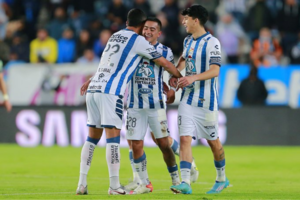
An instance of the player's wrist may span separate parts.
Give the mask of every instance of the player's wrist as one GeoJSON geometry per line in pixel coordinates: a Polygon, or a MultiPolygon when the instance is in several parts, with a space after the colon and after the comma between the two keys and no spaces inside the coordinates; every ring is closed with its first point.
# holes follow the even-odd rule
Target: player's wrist
{"type": "Polygon", "coordinates": [[[4,94],[3,97],[4,101],[8,101],[9,99],[9,98],[8,94],[4,94]]]}
{"type": "Polygon", "coordinates": [[[170,89],[170,90],[174,90],[172,91],[176,92],[176,88],[171,86],[170,89]]]}

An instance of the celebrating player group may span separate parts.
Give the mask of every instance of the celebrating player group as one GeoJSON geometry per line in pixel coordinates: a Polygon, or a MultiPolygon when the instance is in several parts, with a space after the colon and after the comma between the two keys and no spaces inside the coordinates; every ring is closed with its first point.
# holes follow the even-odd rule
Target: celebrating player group
{"type": "Polygon", "coordinates": [[[161,34],[162,23],[156,18],[147,18],[144,12],[139,9],[133,9],[129,11],[127,17],[126,28],[113,34],[106,45],[97,70],[93,77],[81,87],[81,95],[86,94],[86,99],[89,133],[81,152],[80,175],[76,194],[83,195],[88,194],[87,174],[91,165],[94,150],[102,135],[104,128],[106,135],[106,158],[109,171],[109,185],[108,194],[113,195],[142,194],[152,192],[153,187],[147,172],[147,159],[143,147],[143,142],[148,126],[150,127],[153,140],[159,147],[171,178],[171,190],[175,193],[192,194],[191,182],[196,182],[199,174],[192,153],[191,145],[192,139],[205,138],[212,151],[217,174],[215,184],[206,194],[218,194],[230,184],[225,174],[225,154],[218,137],[218,93],[217,88],[219,71],[221,64],[221,47],[219,41],[203,28],[208,18],[208,11],[202,5],[194,5],[182,11],[183,19],[182,23],[189,35],[183,40],[184,50],[175,67],[171,49],[158,42],[158,38],[161,34]],[[122,123],[125,97],[127,100],[126,138],[129,145],[129,155],[134,176],[132,182],[125,186],[121,185],[119,180],[120,158],[120,132],[122,123]],[[180,140],[180,146],[175,139],[170,137],[167,125],[166,108],[165,102],[169,104],[175,101],[175,92],[181,88],[182,92],[178,113],[178,125],[180,140]],[[169,87],[163,81],[164,69],[170,74],[169,87]],[[179,167],[176,162],[175,155],[179,155],[180,159],[179,167]],[[180,72],[184,68],[187,72],[183,78],[180,72]],[[124,96],[126,88],[128,92],[128,99],[124,96]],[[179,177],[178,169],[180,167],[181,177],[179,177]]]}

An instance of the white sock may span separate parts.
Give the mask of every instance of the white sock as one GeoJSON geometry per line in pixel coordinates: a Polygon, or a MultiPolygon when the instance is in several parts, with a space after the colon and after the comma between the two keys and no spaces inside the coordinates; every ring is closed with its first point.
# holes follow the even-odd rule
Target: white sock
{"type": "Polygon", "coordinates": [[[148,185],[150,183],[149,180],[149,179],[147,171],[147,162],[145,154],[144,152],[144,155],[140,158],[136,160],[141,160],[138,162],[137,163],[135,159],[134,163],[136,171],[137,172],[140,179],[140,183],[144,185],[148,185]]]}
{"type": "Polygon", "coordinates": [[[95,144],[88,141],[85,141],[85,142],[82,148],[81,155],[80,171],[80,175],[78,185],[82,185],[85,187],[87,184],[87,175],[91,165],[92,160],[95,147],[95,144]]]}
{"type": "Polygon", "coordinates": [[[225,169],[225,159],[224,159],[220,161],[214,161],[215,166],[217,174],[216,181],[223,182],[226,180],[225,169]]]}
{"type": "Polygon", "coordinates": [[[129,149],[129,153],[130,163],[132,168],[133,176],[133,181],[139,183],[140,181],[138,174],[136,171],[134,164],[133,155],[132,156],[132,151],[133,150],[129,149]]]}
{"type": "Polygon", "coordinates": [[[183,181],[188,184],[190,185],[190,172],[191,170],[187,168],[183,168],[179,171],[181,171],[181,177],[182,181],[183,181]]]}
{"type": "Polygon", "coordinates": [[[180,183],[179,174],[178,170],[176,171],[170,173],[170,174],[172,181],[172,185],[176,185],[176,184],[180,183]]]}
{"type": "Polygon", "coordinates": [[[109,171],[110,182],[110,186],[112,189],[116,189],[120,187],[119,175],[120,163],[120,150],[119,143],[107,143],[106,146],[106,158],[109,171]]]}
{"type": "Polygon", "coordinates": [[[226,178],[225,171],[225,165],[224,167],[218,168],[216,167],[217,176],[216,177],[216,181],[223,182],[224,182],[226,178]]]}

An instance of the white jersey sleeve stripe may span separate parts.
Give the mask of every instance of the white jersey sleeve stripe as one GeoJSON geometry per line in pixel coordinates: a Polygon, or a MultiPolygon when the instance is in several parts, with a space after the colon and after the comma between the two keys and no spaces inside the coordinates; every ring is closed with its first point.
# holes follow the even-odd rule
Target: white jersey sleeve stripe
{"type": "Polygon", "coordinates": [[[125,61],[127,57],[127,56],[131,50],[138,36],[137,34],[133,34],[127,44],[123,51],[115,72],[110,78],[106,85],[104,93],[106,93],[108,94],[111,88],[113,82],[115,78],[121,70],[125,61]]]}
{"type": "MultiPolygon", "coordinates": [[[[128,71],[134,63],[136,59],[137,59],[139,55],[135,55],[130,62],[123,74],[122,74],[116,90],[115,95],[120,95],[121,89],[125,78],[128,72],[128,71]]],[[[128,78],[129,81],[132,78],[133,74],[133,72],[128,78]]],[[[128,82],[127,80],[126,82],[128,82]]]]}
{"type": "MultiPolygon", "coordinates": [[[[206,68],[206,50],[208,42],[210,38],[209,36],[206,41],[203,47],[201,57],[201,73],[205,72],[206,68]]],[[[199,107],[203,107],[204,94],[205,90],[205,80],[201,81],[200,82],[200,92],[199,96],[198,105],[199,107]]]]}

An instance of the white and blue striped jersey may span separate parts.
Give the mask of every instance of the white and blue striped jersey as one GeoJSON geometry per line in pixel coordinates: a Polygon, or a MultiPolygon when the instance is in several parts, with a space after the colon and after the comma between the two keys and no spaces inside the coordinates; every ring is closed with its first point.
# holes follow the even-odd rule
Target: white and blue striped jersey
{"type": "Polygon", "coordinates": [[[125,91],[127,83],[130,81],[136,68],[143,56],[151,60],[161,57],[161,55],[156,50],[144,37],[137,34],[133,31],[127,29],[123,29],[113,34],[108,41],[101,58],[97,71],[91,80],[88,88],[88,92],[97,92],[124,96],[125,91]]]}
{"type": "MultiPolygon", "coordinates": [[[[164,68],[155,64],[154,62],[145,57],[140,61],[140,62],[135,72],[133,77],[129,83],[128,88],[128,97],[127,106],[128,108],[149,109],[164,109],[163,86],[163,78],[164,68]]],[[[160,43],[158,43],[154,46],[158,53],[159,53],[168,60],[173,63],[174,63],[173,53],[172,53],[171,49],[165,46],[160,43]]]]}
{"type": "MultiPolygon", "coordinates": [[[[221,48],[219,40],[211,35],[208,31],[207,33],[200,37],[194,40],[192,36],[187,36],[184,41],[184,50],[182,56],[185,60],[186,68],[186,76],[189,76],[202,73],[209,70],[210,65],[215,64],[221,66],[221,48]]],[[[182,93],[181,100],[182,102],[186,102],[188,105],[206,108],[212,111],[218,110],[218,77],[214,77],[214,78],[202,81],[196,81],[192,84],[184,88],[182,93]]]]}

